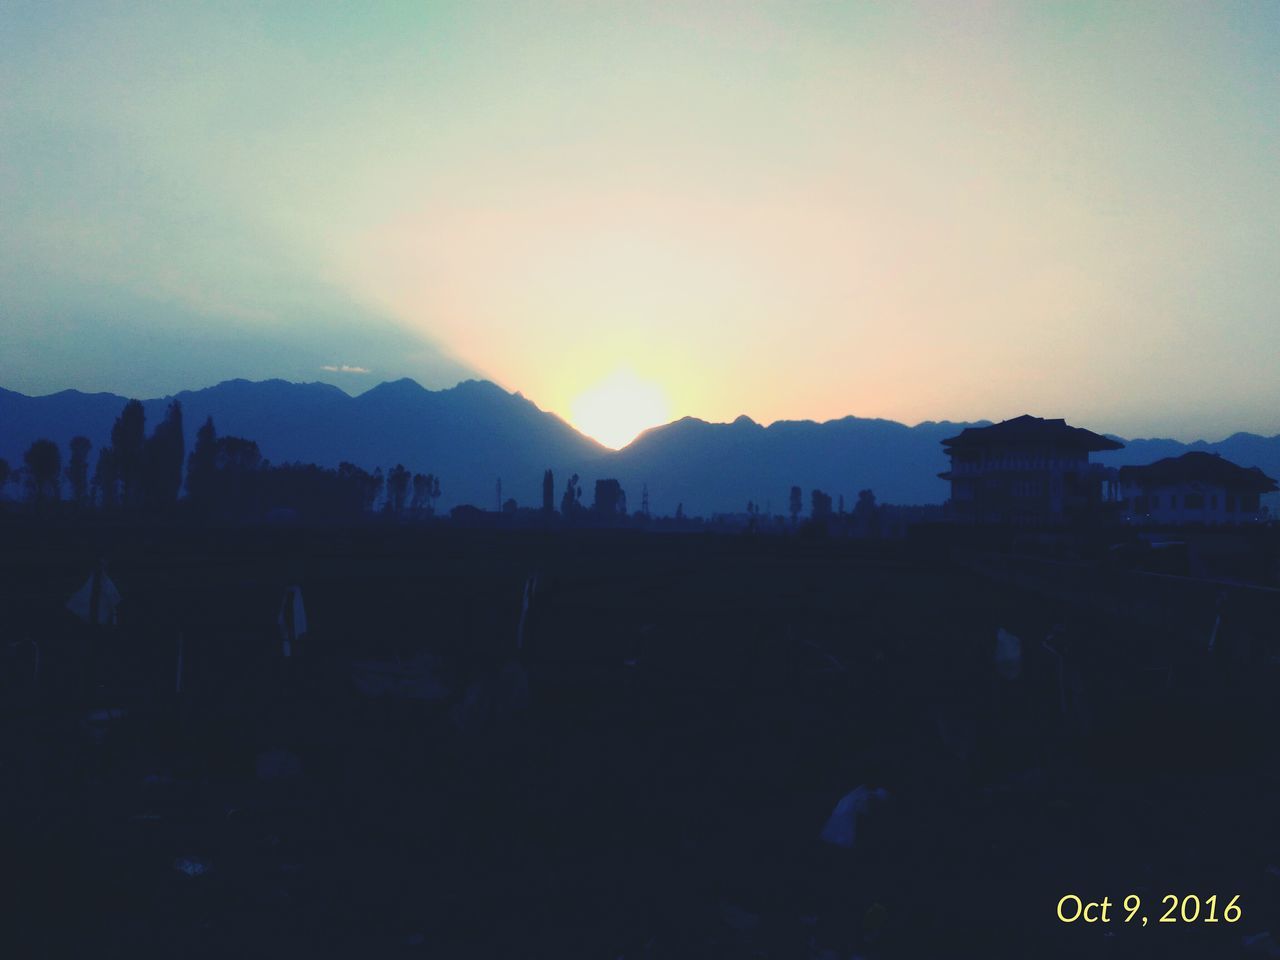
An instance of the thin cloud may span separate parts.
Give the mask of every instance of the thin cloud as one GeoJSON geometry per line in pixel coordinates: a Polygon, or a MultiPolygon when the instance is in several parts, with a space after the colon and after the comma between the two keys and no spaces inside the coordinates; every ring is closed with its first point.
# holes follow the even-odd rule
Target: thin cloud
{"type": "Polygon", "coordinates": [[[370,369],[359,366],[343,364],[341,365],[324,365],[320,368],[322,371],[331,372],[361,374],[368,374],[372,372],[370,369]]]}

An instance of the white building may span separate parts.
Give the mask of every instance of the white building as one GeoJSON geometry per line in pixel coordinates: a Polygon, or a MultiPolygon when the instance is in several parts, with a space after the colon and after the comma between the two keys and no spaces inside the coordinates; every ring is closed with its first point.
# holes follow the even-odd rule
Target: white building
{"type": "Polygon", "coordinates": [[[1216,454],[1192,452],[1176,458],[1167,458],[1145,466],[1126,466],[1119,470],[1120,495],[1126,520],[1133,523],[1228,525],[1254,523],[1264,519],[1266,512],[1261,503],[1261,494],[1278,490],[1276,481],[1257,468],[1240,467],[1216,454]]]}

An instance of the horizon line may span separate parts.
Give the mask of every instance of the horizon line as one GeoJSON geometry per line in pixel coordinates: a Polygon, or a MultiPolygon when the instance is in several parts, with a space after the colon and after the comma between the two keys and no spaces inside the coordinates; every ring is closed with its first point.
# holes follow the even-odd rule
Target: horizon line
{"type": "MultiPolygon", "coordinates": [[[[355,400],[383,386],[407,381],[426,393],[447,393],[469,383],[486,384],[499,390],[508,396],[525,400],[541,412],[557,418],[580,435],[612,453],[623,451],[650,433],[687,421],[693,421],[710,426],[730,426],[744,420],[764,430],[783,424],[805,424],[824,425],[849,420],[894,424],[912,430],[925,426],[953,425],[963,427],[996,424],[1023,414],[1017,414],[998,420],[982,418],[976,420],[926,419],[913,424],[887,417],[866,417],[851,413],[825,420],[809,418],[780,418],[764,423],[742,413],[732,420],[715,421],[688,414],[648,427],[622,447],[612,447],[582,431],[561,415],[541,406],[518,390],[510,390],[494,380],[481,376],[466,377],[447,387],[427,387],[410,375],[381,381],[355,393],[327,380],[291,380],[285,377],[272,377],[256,380],[245,377],[229,377],[207,385],[151,397],[135,397],[109,389],[89,391],[72,386],[42,394],[30,394],[0,386],[0,390],[30,399],[45,399],[69,393],[91,396],[112,396],[127,400],[137,399],[144,403],[177,399],[181,393],[199,393],[232,383],[261,384],[282,383],[294,386],[317,386],[330,387],[355,400]]],[[[1238,436],[1250,436],[1268,440],[1280,439],[1280,428],[1273,434],[1238,429],[1215,441],[1202,436],[1188,441],[1171,436],[1127,436],[1109,431],[1094,431],[1126,442],[1165,441],[1192,445],[1197,443],[1219,444],[1238,436]]]]}

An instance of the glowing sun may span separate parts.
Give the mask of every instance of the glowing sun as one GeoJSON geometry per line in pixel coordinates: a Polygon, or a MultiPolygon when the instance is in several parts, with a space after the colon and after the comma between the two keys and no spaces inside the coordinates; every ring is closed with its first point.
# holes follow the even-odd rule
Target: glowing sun
{"type": "Polygon", "coordinates": [[[630,371],[620,370],[586,390],[571,405],[571,420],[579,430],[611,448],[618,449],[628,444],[640,433],[648,428],[668,422],[670,415],[669,403],[664,392],[657,384],[643,380],[630,371]]]}

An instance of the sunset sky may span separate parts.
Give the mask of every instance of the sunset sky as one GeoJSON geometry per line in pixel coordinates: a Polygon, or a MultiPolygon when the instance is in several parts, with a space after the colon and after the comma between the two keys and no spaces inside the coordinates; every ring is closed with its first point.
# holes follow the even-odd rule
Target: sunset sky
{"type": "Polygon", "coordinates": [[[490,378],[612,444],[669,418],[826,419],[851,414],[904,420],[1005,418],[1028,412],[1127,435],[1217,439],[1237,430],[1280,433],[1280,7],[1277,3],[925,4],[691,2],[65,3],[0,3],[0,386],[34,394],[74,387],[150,397],[235,377],[327,380],[353,392],[405,375],[436,389],[470,376],[490,378]]]}

